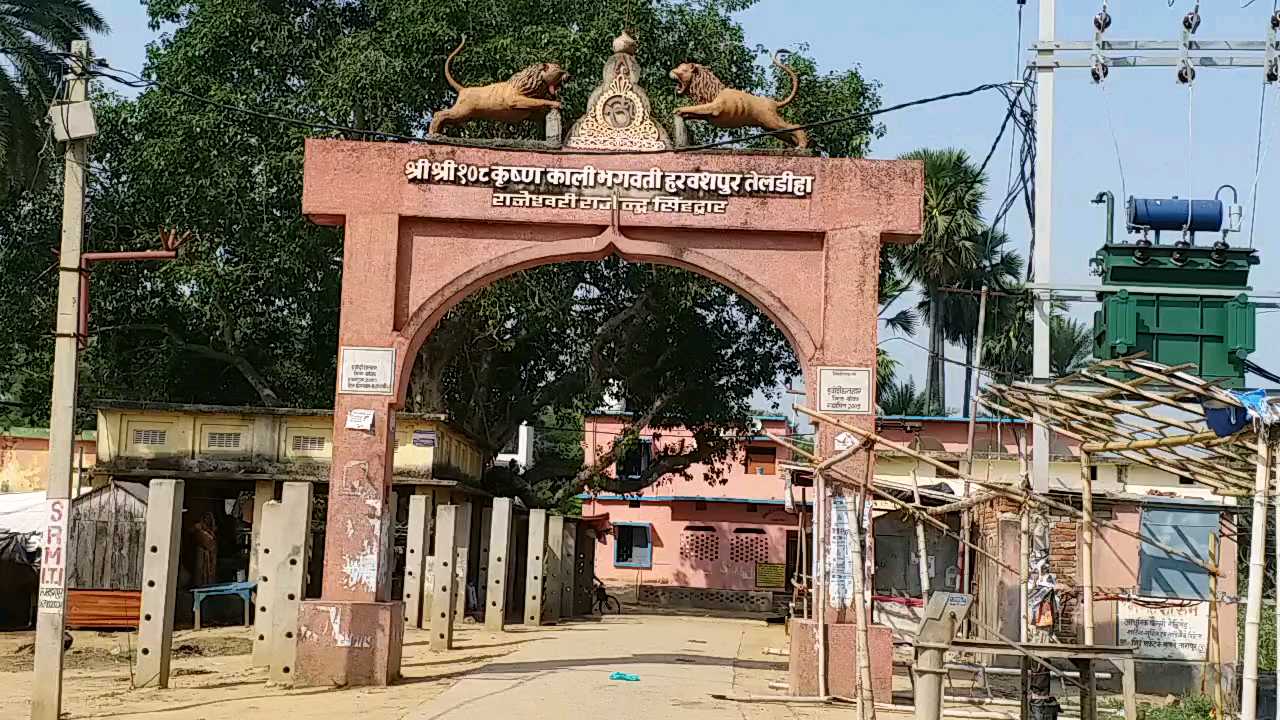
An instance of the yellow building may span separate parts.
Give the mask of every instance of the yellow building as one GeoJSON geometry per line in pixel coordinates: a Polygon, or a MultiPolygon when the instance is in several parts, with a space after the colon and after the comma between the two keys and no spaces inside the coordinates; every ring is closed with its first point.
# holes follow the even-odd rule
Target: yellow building
{"type": "MultiPolygon", "coordinates": [[[[134,479],[160,477],[221,482],[309,480],[327,482],[332,454],[333,413],[329,410],[224,406],[115,401],[98,407],[97,458],[92,474],[95,487],[111,478],[134,479]]],[[[485,460],[475,440],[447,421],[447,416],[403,413],[397,416],[393,484],[403,494],[442,493],[441,503],[452,501],[447,496],[477,494],[485,460]]]]}

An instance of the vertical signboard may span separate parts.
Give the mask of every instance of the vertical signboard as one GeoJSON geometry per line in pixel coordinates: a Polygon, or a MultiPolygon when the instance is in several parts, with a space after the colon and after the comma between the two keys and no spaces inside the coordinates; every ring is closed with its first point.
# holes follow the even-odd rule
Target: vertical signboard
{"type": "Polygon", "coordinates": [[[48,499],[46,507],[46,525],[44,533],[41,559],[38,609],[39,613],[49,613],[62,614],[64,607],[66,582],[67,531],[70,499],[48,499]]]}

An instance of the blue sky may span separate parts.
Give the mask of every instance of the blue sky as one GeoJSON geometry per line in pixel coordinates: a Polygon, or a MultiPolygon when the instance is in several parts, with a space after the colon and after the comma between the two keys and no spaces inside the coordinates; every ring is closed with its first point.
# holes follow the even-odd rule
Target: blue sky
{"type": "MultiPolygon", "coordinates": [[[[1128,193],[1149,197],[1209,197],[1223,182],[1237,186],[1245,204],[1254,181],[1262,70],[1202,70],[1192,92],[1176,83],[1171,68],[1114,69],[1104,91],[1090,81],[1086,70],[1059,73],[1054,202],[1053,281],[1096,285],[1087,263],[1103,240],[1103,212],[1088,202],[1099,190],[1110,189],[1120,198],[1121,182],[1110,126],[1114,126],[1128,193]]],[[[881,81],[885,105],[1018,77],[1027,53],[1018,53],[1016,0],[895,0],[891,2],[837,0],[763,0],[740,16],[749,43],[781,48],[806,43],[824,71],[860,66],[865,76],[881,81]]],[[[1006,108],[1000,95],[991,93],[884,116],[888,134],[873,146],[873,157],[892,157],[919,147],[960,147],[980,160],[989,148],[1006,108]]],[[[147,28],[145,9],[137,0],[106,0],[101,6],[114,33],[94,40],[95,53],[120,67],[139,71],[154,33],[147,28]]],[[[1189,0],[1112,0],[1110,39],[1178,39],[1181,16],[1193,6],[1189,0]]],[[[1276,293],[1280,258],[1269,256],[1273,235],[1280,227],[1280,204],[1273,201],[1280,186],[1280,152],[1265,153],[1257,191],[1255,246],[1261,249],[1262,265],[1253,271],[1253,286],[1259,293],[1276,293]]],[[[1263,40],[1274,0],[1257,0],[1243,10],[1237,0],[1205,3],[1198,39],[1263,40]]],[[[1058,0],[1058,39],[1091,40],[1091,18],[1102,2],[1058,0]]],[[[1280,348],[1264,341],[1280,328],[1280,315],[1263,310],[1258,319],[1259,350],[1252,358],[1265,367],[1280,371],[1280,348]]],[[[884,343],[922,384],[926,353],[903,341],[884,343]]],[[[1280,86],[1269,92],[1264,149],[1280,128],[1280,86]]],[[[1029,232],[1020,206],[1009,216],[1008,231],[1013,243],[1025,253],[1029,232]]],[[[1024,10],[1023,48],[1037,38],[1038,1],[1030,0],[1024,10]]],[[[1008,142],[991,163],[992,187],[1003,189],[1008,162],[1008,142]]],[[[950,366],[948,405],[960,405],[962,368],[950,366]]],[[[1245,205],[1246,232],[1231,237],[1232,244],[1247,244],[1251,207],[1245,205]]],[[[1096,306],[1080,303],[1071,311],[1089,321],[1096,306]]],[[[962,350],[952,347],[948,356],[962,360],[962,350]]]]}

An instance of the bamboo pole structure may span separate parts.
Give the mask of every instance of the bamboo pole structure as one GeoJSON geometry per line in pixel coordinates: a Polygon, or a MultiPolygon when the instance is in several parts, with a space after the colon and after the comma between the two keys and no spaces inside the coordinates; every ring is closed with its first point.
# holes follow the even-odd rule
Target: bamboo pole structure
{"type": "MultiPolygon", "coordinates": [[[[867,500],[867,489],[870,483],[866,477],[859,492],[853,520],[854,535],[852,545],[854,608],[857,639],[858,688],[859,716],[862,720],[875,720],[875,711],[872,696],[869,651],[869,620],[865,582],[866,574],[864,556],[865,540],[863,518],[867,500]]],[[[869,477],[873,463],[869,457],[866,470],[869,477]]],[[[869,446],[867,452],[869,456],[873,451],[869,446]]]]}
{"type": "MultiPolygon", "coordinates": [[[[1001,485],[979,480],[922,453],[915,452],[909,448],[870,431],[840,421],[828,415],[797,405],[795,410],[822,422],[828,423],[920,460],[946,472],[967,477],[976,485],[1018,502],[1037,504],[1079,518],[1084,514],[1073,507],[1024,490],[1016,491],[1001,485]]],[[[1140,532],[1135,532],[1113,522],[1094,518],[1094,523],[1142,541],[1170,555],[1187,561],[1212,573],[1217,573],[1216,569],[1200,558],[1172,547],[1140,532]]]]}
{"type": "Polygon", "coordinates": [[[1095,624],[1093,592],[1094,588],[1093,554],[1094,536],[1094,525],[1092,471],[1089,453],[1082,449],[1080,453],[1083,516],[1081,532],[1082,576],[1082,594],[1084,619],[1084,645],[1094,645],[1095,624]]]}
{"type": "Polygon", "coordinates": [[[826,697],[828,693],[827,640],[826,613],[828,605],[826,543],[827,492],[823,472],[815,472],[814,477],[815,490],[813,551],[815,566],[813,576],[815,633],[817,640],[817,684],[819,697],[826,697]]]}
{"type": "MultiPolygon", "coordinates": [[[[923,521],[917,516],[915,524],[921,593],[926,605],[931,591],[929,570],[927,564],[927,556],[926,536],[923,521]]],[[[911,474],[914,502],[918,507],[921,503],[918,479],[918,463],[913,468],[911,474]]],[[[965,552],[965,547],[961,544],[961,552],[965,552]]]]}
{"type": "MultiPolygon", "coordinates": [[[[985,283],[981,286],[976,332],[976,346],[974,362],[973,384],[969,389],[971,396],[968,411],[966,475],[974,475],[974,449],[978,403],[978,390],[981,384],[980,369],[982,365],[988,290],[985,283]]],[[[972,570],[967,551],[962,544],[959,548],[959,555],[962,568],[961,593],[970,593],[972,581],[972,570]]],[[[966,541],[972,539],[972,512],[966,508],[961,515],[960,537],[966,541]]],[[[963,498],[968,499],[971,493],[971,483],[965,479],[963,486],[963,498]]],[[[968,620],[967,615],[963,624],[963,635],[968,635],[968,620]]]]}
{"type": "MultiPolygon", "coordinates": [[[[873,494],[903,510],[912,518],[918,518],[932,525],[946,535],[961,541],[970,549],[990,559],[1001,567],[1013,572],[1017,571],[1001,561],[998,557],[979,547],[961,538],[957,532],[953,531],[945,523],[886,492],[880,490],[873,485],[869,489],[873,494]]],[[[779,444],[812,461],[816,461],[818,457],[791,443],[781,436],[766,432],[769,437],[779,444]]],[[[855,485],[861,482],[837,469],[832,469],[827,472],[848,482],[855,485]]],[[[920,489],[921,494],[926,494],[926,490],[920,489]]]]}
{"type": "MultiPolygon", "coordinates": [[[[1033,618],[1028,607],[1029,599],[1029,587],[1032,540],[1030,524],[1030,503],[1023,503],[1020,508],[1020,549],[1019,558],[1020,566],[1018,574],[1019,580],[1019,596],[1020,640],[1025,643],[1029,641],[1033,618]]],[[[1029,492],[1030,488],[1029,465],[1027,459],[1025,435],[1015,435],[1019,451],[1019,471],[1022,492],[1029,492]]]]}
{"type": "MultiPolygon", "coordinates": [[[[1202,692],[1213,698],[1213,718],[1219,720],[1223,718],[1223,700],[1219,610],[1218,579],[1217,575],[1210,575],[1209,580],[1210,599],[1209,604],[1209,644],[1205,670],[1202,674],[1202,692]],[[1206,692],[1205,684],[1211,677],[1213,685],[1210,692],[1206,692]]],[[[1209,558],[1211,563],[1218,564],[1220,551],[1218,534],[1211,532],[1209,540],[1209,558]]]]}
{"type": "Polygon", "coordinates": [[[1253,501],[1248,585],[1245,626],[1245,642],[1242,677],[1242,692],[1240,720],[1256,720],[1260,624],[1265,570],[1265,552],[1267,495],[1273,448],[1263,432],[1258,437],[1256,478],[1253,501]]]}

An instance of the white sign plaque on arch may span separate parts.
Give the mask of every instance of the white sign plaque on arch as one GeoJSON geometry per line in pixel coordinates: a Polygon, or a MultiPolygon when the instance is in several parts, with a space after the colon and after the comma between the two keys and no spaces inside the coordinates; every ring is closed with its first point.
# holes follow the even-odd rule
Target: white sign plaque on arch
{"type": "Polygon", "coordinates": [[[871,381],[872,373],[870,368],[820,367],[819,375],[818,410],[823,413],[838,414],[871,414],[873,410],[871,381]]]}
{"type": "Polygon", "coordinates": [[[394,348],[345,347],[341,348],[339,392],[349,394],[394,395],[394,376],[396,353],[394,348]]]}

